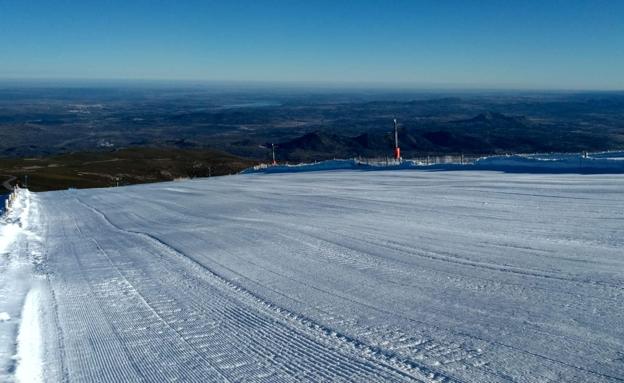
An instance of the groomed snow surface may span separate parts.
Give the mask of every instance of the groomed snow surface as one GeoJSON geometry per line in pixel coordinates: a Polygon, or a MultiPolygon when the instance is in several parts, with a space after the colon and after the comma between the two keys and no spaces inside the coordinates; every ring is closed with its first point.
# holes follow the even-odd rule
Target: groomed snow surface
{"type": "Polygon", "coordinates": [[[485,171],[366,171],[344,170],[281,174],[252,174],[109,189],[23,194],[22,201],[30,204],[28,224],[21,227],[3,253],[0,274],[0,312],[9,312],[11,319],[0,323],[2,342],[13,334],[15,343],[0,343],[3,381],[148,382],[409,381],[479,382],[623,382],[624,378],[624,175],[526,174],[485,171]],[[23,280],[24,286],[5,286],[23,280]]]}

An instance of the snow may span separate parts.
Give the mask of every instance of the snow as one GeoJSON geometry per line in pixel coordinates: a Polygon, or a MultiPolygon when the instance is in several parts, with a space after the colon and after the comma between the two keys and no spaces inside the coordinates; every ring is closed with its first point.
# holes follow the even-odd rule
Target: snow
{"type": "Polygon", "coordinates": [[[31,205],[34,198],[27,190],[19,189],[10,209],[0,217],[0,382],[42,382],[42,360],[39,356],[42,351],[41,344],[43,337],[40,331],[39,318],[40,303],[38,290],[34,288],[38,280],[36,266],[40,261],[40,237],[31,230],[36,228],[37,219],[32,220],[30,212],[37,209],[31,205]]]}
{"type": "Polygon", "coordinates": [[[40,308],[40,294],[38,288],[34,288],[29,291],[26,297],[21,316],[21,322],[17,339],[17,366],[15,374],[15,379],[17,383],[36,383],[43,382],[43,356],[41,343],[43,338],[41,332],[39,306],[40,308]]]}
{"type": "Polygon", "coordinates": [[[580,154],[535,154],[488,156],[477,159],[474,163],[452,163],[430,164],[408,159],[398,163],[391,159],[386,161],[370,162],[364,162],[356,160],[331,160],[312,163],[297,164],[293,165],[283,164],[273,166],[265,165],[260,165],[244,170],[242,174],[263,173],[287,173],[349,169],[354,170],[392,170],[409,169],[432,170],[491,170],[513,172],[572,173],[588,173],[617,174],[624,173],[624,152],[600,152],[584,156],[580,154]]]}
{"type": "MultiPolygon", "coordinates": [[[[0,311],[20,318],[26,339],[18,339],[18,348],[32,357],[33,372],[49,381],[104,382],[141,381],[228,381],[232,382],[325,381],[561,382],[566,381],[616,382],[624,380],[624,251],[624,176],[616,174],[539,174],[485,171],[395,171],[321,170],[313,172],[250,174],[118,188],[44,193],[30,196],[27,232],[18,235],[8,249],[29,259],[30,282],[21,290],[20,311],[0,300],[0,311]]],[[[0,278],[17,280],[3,268],[0,278]]],[[[24,369],[32,364],[19,356],[24,369]]]]}
{"type": "Polygon", "coordinates": [[[0,254],[6,253],[8,249],[13,243],[15,239],[21,231],[18,223],[12,222],[4,222],[0,227],[0,254]]]}
{"type": "Polygon", "coordinates": [[[579,154],[551,154],[517,155],[485,157],[478,160],[475,164],[476,168],[487,169],[519,169],[561,171],[609,172],[624,172],[624,152],[606,152],[602,153],[596,153],[585,157],[579,154]]]}
{"type": "Polygon", "coordinates": [[[311,163],[297,164],[283,164],[272,166],[263,164],[247,169],[242,172],[244,174],[248,174],[261,172],[264,173],[286,173],[303,172],[348,169],[358,169],[358,162],[354,160],[326,160],[328,161],[323,161],[311,163]]]}

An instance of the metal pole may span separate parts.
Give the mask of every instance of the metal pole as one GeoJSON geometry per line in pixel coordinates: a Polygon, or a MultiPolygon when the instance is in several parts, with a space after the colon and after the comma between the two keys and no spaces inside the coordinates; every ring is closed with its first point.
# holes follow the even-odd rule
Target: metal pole
{"type": "Polygon", "coordinates": [[[395,145],[394,156],[396,160],[400,160],[401,156],[400,154],[400,150],[398,140],[398,129],[397,120],[396,118],[393,120],[394,124],[394,141],[395,145]]]}
{"type": "Polygon", "coordinates": [[[397,124],[397,120],[396,118],[392,121],[394,121],[394,127],[395,149],[398,148],[398,133],[397,124]]]}
{"type": "Polygon", "coordinates": [[[276,165],[275,148],[275,146],[272,142],[271,146],[272,144],[272,164],[275,165],[276,165]]]}

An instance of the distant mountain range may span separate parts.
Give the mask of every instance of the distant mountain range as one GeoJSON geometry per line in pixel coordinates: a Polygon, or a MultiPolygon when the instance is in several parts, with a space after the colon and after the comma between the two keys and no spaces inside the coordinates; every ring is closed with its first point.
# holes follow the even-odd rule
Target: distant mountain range
{"type": "MultiPolygon", "coordinates": [[[[522,116],[510,116],[499,113],[488,112],[479,114],[472,118],[447,121],[443,123],[433,123],[421,128],[399,128],[399,143],[405,158],[431,154],[446,154],[450,153],[479,154],[518,152],[585,151],[587,144],[597,139],[588,136],[581,142],[576,135],[557,135],[553,129],[549,129],[522,116]]],[[[342,135],[318,130],[278,144],[278,155],[285,160],[315,160],[333,157],[374,156],[392,155],[393,139],[391,130],[384,132],[379,130],[366,132],[353,136],[342,135]]]]}
{"type": "Polygon", "coordinates": [[[481,92],[443,94],[364,92],[312,92],[303,90],[280,92],[271,89],[230,91],[198,88],[131,88],[4,88],[0,87],[0,157],[16,158],[50,156],[66,153],[100,151],[137,147],[191,150],[214,149],[259,161],[269,161],[272,153],[266,143],[277,143],[277,159],[293,161],[339,157],[392,155],[392,118],[399,120],[401,148],[405,158],[433,154],[476,154],[532,152],[574,152],[624,149],[624,93],[612,92],[559,93],[481,92]]]}

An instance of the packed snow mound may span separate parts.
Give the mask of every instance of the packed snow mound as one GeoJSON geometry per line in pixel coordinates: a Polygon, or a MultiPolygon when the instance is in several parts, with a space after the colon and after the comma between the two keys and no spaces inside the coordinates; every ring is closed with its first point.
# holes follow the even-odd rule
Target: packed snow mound
{"type": "Polygon", "coordinates": [[[31,383],[44,382],[42,364],[43,350],[40,346],[43,338],[40,329],[41,319],[39,315],[41,309],[39,297],[37,267],[41,261],[41,244],[35,231],[40,232],[35,198],[28,190],[16,188],[9,199],[8,209],[0,216],[0,382],[31,383]]]}
{"type": "Polygon", "coordinates": [[[371,162],[352,159],[323,161],[319,162],[299,164],[261,165],[246,169],[242,174],[261,173],[291,173],[315,171],[340,170],[394,170],[405,169],[428,170],[490,170],[516,172],[576,173],[624,173],[624,152],[603,152],[586,156],[581,154],[537,154],[490,156],[479,158],[475,162],[462,164],[458,163],[428,164],[413,160],[393,161],[395,160],[371,162]]]}

